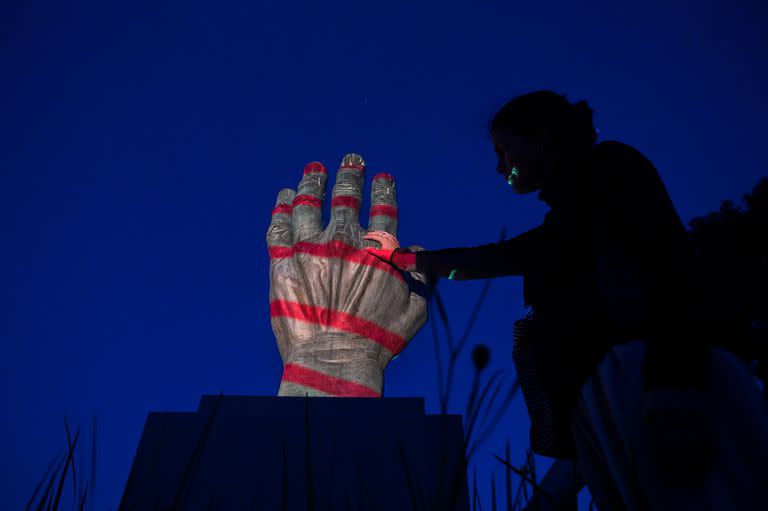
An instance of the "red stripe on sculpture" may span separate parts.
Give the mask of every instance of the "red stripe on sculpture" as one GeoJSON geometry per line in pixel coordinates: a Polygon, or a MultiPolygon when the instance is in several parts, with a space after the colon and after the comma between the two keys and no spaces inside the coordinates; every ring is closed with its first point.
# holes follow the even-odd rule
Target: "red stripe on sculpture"
{"type": "Polygon", "coordinates": [[[393,177],[391,174],[384,172],[375,175],[373,179],[375,180],[380,179],[386,179],[390,181],[394,181],[393,177]]]}
{"type": "Polygon", "coordinates": [[[275,207],[272,211],[273,216],[275,214],[282,213],[291,214],[292,212],[292,206],[288,204],[279,204],[279,205],[275,207]]]}
{"type": "Polygon", "coordinates": [[[306,175],[312,173],[327,173],[327,171],[323,164],[319,162],[312,162],[307,164],[304,168],[303,174],[306,175]]]}
{"type": "Polygon", "coordinates": [[[364,166],[356,165],[344,165],[340,167],[340,170],[347,170],[351,169],[360,171],[364,171],[365,167],[364,166]]]}
{"type": "Polygon", "coordinates": [[[381,397],[380,393],[369,387],[362,384],[322,373],[296,364],[285,364],[282,381],[290,382],[315,389],[337,397],[381,397]]]}
{"type": "Polygon", "coordinates": [[[294,207],[299,206],[309,206],[319,208],[321,207],[321,202],[319,198],[310,195],[302,194],[295,197],[292,204],[294,207]]]}
{"type": "Polygon", "coordinates": [[[276,259],[290,257],[295,253],[291,247],[279,246],[270,246],[269,249],[269,253],[270,259],[276,259]]]}
{"type": "Polygon", "coordinates": [[[320,257],[334,257],[343,259],[354,263],[363,264],[385,271],[398,278],[404,280],[402,274],[395,268],[391,265],[374,256],[363,249],[357,249],[342,242],[338,241],[332,241],[326,244],[317,244],[306,242],[299,242],[294,245],[294,250],[298,252],[306,253],[320,257]]]}
{"type": "Polygon", "coordinates": [[[270,317],[290,317],[298,320],[329,327],[347,332],[356,334],[369,339],[381,345],[395,355],[399,354],[405,347],[405,339],[398,335],[366,319],[340,311],[302,303],[283,300],[276,300],[270,303],[270,317]]]}
{"type": "Polygon", "coordinates": [[[348,207],[352,208],[359,209],[360,205],[360,201],[357,197],[349,196],[338,196],[332,198],[331,205],[332,208],[339,207],[348,207]]]}
{"type": "Polygon", "coordinates": [[[392,206],[388,205],[377,205],[370,208],[369,216],[387,216],[396,219],[398,218],[398,211],[397,207],[392,206]]]}
{"type": "Polygon", "coordinates": [[[270,259],[290,257],[295,253],[303,253],[312,255],[317,257],[338,258],[355,263],[374,267],[376,269],[384,271],[404,281],[402,274],[390,264],[374,256],[363,249],[358,249],[352,246],[347,245],[340,241],[332,241],[325,244],[320,244],[308,242],[298,242],[292,247],[283,247],[277,246],[269,248],[270,259]]]}

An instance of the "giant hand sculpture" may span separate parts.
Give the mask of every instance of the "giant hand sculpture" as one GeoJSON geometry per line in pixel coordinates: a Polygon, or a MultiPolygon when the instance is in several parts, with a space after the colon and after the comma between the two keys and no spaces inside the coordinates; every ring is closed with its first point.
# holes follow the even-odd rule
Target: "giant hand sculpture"
{"type": "MultiPolygon", "coordinates": [[[[284,367],[279,396],[306,396],[378,397],[382,395],[384,369],[392,358],[401,352],[427,319],[424,274],[403,272],[365,251],[365,247],[374,246],[375,242],[362,239],[366,232],[358,222],[365,162],[358,154],[347,154],[337,173],[331,201],[331,217],[327,227],[323,229],[322,212],[327,172],[322,164],[315,162],[306,165],[297,193],[290,189],[283,189],[279,192],[267,235],[270,258],[270,307],[271,321],[284,367]]],[[[396,236],[397,222],[397,207],[394,182],[390,174],[381,173],[374,176],[371,192],[369,231],[385,231],[396,236]]]]}

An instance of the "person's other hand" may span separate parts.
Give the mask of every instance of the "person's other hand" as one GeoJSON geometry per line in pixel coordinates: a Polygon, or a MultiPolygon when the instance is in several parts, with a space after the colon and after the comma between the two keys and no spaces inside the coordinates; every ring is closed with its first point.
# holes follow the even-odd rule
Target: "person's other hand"
{"type": "MultiPolygon", "coordinates": [[[[355,396],[380,396],[383,389],[383,371],[390,360],[401,352],[427,319],[424,274],[399,271],[366,251],[376,242],[363,239],[365,232],[358,221],[365,163],[359,155],[347,154],[337,172],[331,200],[331,219],[323,229],[322,211],[327,175],[326,167],[316,162],[306,165],[297,193],[287,188],[279,192],[266,238],[270,255],[270,309],[272,326],[284,365],[284,372],[278,395],[355,396]]],[[[373,177],[369,231],[383,231],[397,239],[397,208],[394,180],[390,174],[380,173],[373,177]]]]}

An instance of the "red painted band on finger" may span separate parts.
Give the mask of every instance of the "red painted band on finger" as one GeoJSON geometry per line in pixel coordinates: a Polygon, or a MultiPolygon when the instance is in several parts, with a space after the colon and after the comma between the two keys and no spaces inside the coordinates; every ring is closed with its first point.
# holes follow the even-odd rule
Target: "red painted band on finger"
{"type": "Polygon", "coordinates": [[[321,202],[319,198],[310,195],[302,194],[295,197],[292,204],[294,207],[299,206],[309,206],[319,208],[321,207],[321,202]]]}
{"type": "Polygon", "coordinates": [[[280,259],[290,257],[294,254],[294,250],[290,247],[282,246],[269,246],[269,255],[270,259],[280,259]]]}
{"type": "Polygon", "coordinates": [[[396,219],[398,218],[398,211],[397,207],[392,206],[388,205],[377,205],[371,207],[369,213],[369,217],[378,216],[387,216],[396,219]]]}
{"type": "Polygon", "coordinates": [[[356,209],[360,209],[360,199],[356,197],[352,196],[337,196],[332,198],[331,203],[331,208],[340,207],[348,207],[356,209]]]}
{"type": "Polygon", "coordinates": [[[366,385],[322,373],[318,371],[295,364],[285,364],[282,381],[289,382],[312,388],[337,397],[381,397],[380,393],[366,385]]]}
{"type": "Polygon", "coordinates": [[[351,333],[371,340],[379,344],[394,355],[399,354],[405,347],[406,343],[403,337],[369,320],[350,314],[332,309],[306,304],[284,300],[276,300],[270,303],[270,314],[271,318],[280,317],[288,317],[302,321],[351,333]]]}
{"type": "Polygon", "coordinates": [[[275,207],[272,211],[273,216],[275,214],[282,213],[291,214],[292,212],[292,206],[288,204],[279,204],[279,205],[275,207]]]}
{"type": "Polygon", "coordinates": [[[381,172],[383,173],[377,173],[373,178],[374,180],[381,179],[385,179],[390,181],[394,181],[394,179],[392,175],[386,172],[381,172]]]}
{"type": "Polygon", "coordinates": [[[323,164],[319,162],[311,162],[304,167],[303,174],[306,175],[312,173],[323,173],[327,174],[327,171],[323,164]]]}

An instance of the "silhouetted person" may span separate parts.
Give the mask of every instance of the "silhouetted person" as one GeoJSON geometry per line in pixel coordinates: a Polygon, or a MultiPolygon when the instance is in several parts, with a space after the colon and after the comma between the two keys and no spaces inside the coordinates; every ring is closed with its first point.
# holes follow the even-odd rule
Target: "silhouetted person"
{"type": "MultiPolygon", "coordinates": [[[[659,508],[741,502],[723,489],[732,487],[712,472],[712,431],[707,410],[713,370],[728,373],[728,389],[744,389],[745,366],[722,350],[713,363],[708,345],[695,330],[693,254],[684,228],[654,166],[640,152],[622,142],[596,142],[591,110],[585,101],[572,104],[563,96],[543,90],[512,99],[491,119],[490,134],[498,159],[497,171],[517,194],[539,191],[539,198],[551,208],[541,225],[509,240],[475,247],[411,252],[386,233],[371,232],[363,238],[381,242],[381,249],[367,249],[404,271],[416,271],[462,280],[521,274],[524,278],[524,297],[531,313],[515,323],[514,359],[531,420],[531,442],[534,453],[566,459],[574,459],[600,510],[659,508]]],[[[744,431],[768,431],[764,415],[744,431]]],[[[740,488],[748,487],[747,499],[755,496],[748,477],[740,488]]],[[[734,410],[734,414],[751,414],[751,410],[734,410]]]]}

